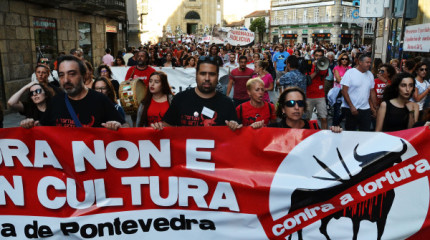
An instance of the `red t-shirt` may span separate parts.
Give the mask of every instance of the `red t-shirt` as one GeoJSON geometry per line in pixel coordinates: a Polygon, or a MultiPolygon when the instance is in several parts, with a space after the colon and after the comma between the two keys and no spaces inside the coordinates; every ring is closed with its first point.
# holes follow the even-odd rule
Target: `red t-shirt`
{"type": "Polygon", "coordinates": [[[169,102],[167,101],[161,102],[157,102],[152,99],[151,98],[151,103],[148,108],[147,115],[147,124],[148,126],[153,123],[157,122],[161,122],[163,118],[169,107],[169,102]]]}
{"type": "Polygon", "coordinates": [[[125,79],[125,81],[129,80],[130,78],[133,79],[139,78],[140,79],[143,81],[144,81],[145,85],[148,86],[149,82],[150,75],[157,70],[149,66],[144,70],[140,70],[135,66],[128,68],[128,70],[125,79]]]}
{"type": "Polygon", "coordinates": [[[235,68],[237,69],[232,70],[229,77],[234,83],[234,89],[233,98],[236,99],[245,100],[249,99],[249,95],[248,95],[246,87],[246,83],[252,76],[254,71],[250,68],[246,68],[244,71],[240,71],[239,68],[235,68]]]}
{"type": "MultiPolygon", "coordinates": [[[[319,71],[319,72],[312,80],[312,81],[311,85],[308,85],[306,91],[307,98],[323,98],[325,97],[324,86],[324,80],[326,77],[328,73],[328,70],[323,70],[325,71],[319,71]]],[[[311,74],[314,73],[315,69],[315,65],[312,66],[311,74]]]]}
{"type": "Polygon", "coordinates": [[[255,122],[259,121],[264,120],[265,125],[268,125],[270,120],[276,120],[276,115],[274,105],[271,103],[264,102],[264,106],[260,108],[257,108],[251,105],[249,101],[237,106],[236,108],[236,112],[239,120],[242,122],[243,126],[248,126],[255,122]],[[270,110],[269,108],[270,105],[270,110]]]}
{"type": "Polygon", "coordinates": [[[386,87],[387,86],[391,84],[391,82],[389,79],[386,83],[382,81],[378,78],[374,80],[375,82],[374,89],[376,93],[377,99],[377,106],[379,106],[382,101],[384,91],[386,87]]]}

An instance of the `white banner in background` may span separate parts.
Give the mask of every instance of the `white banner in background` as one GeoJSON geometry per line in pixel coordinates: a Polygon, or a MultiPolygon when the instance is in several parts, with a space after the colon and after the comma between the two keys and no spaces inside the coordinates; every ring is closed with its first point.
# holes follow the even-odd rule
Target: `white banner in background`
{"type": "Polygon", "coordinates": [[[415,52],[430,52],[430,24],[419,24],[421,25],[407,26],[405,30],[404,45],[404,51],[415,52]]]}
{"type": "MultiPolygon", "coordinates": [[[[196,86],[196,68],[187,68],[187,69],[176,67],[177,68],[167,67],[160,68],[158,67],[154,67],[157,71],[161,71],[165,72],[168,76],[168,80],[170,85],[175,93],[183,91],[188,88],[196,86]]],[[[129,67],[111,67],[113,74],[113,79],[116,79],[120,83],[125,80],[126,73],[129,67]]],[[[222,67],[219,71],[219,78],[222,85],[227,85],[228,81],[228,76],[231,70],[227,67],[222,67]]]]}

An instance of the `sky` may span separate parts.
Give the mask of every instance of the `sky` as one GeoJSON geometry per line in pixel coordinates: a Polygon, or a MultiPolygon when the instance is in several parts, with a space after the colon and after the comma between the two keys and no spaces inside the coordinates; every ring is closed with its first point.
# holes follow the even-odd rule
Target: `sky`
{"type": "Polygon", "coordinates": [[[270,0],[233,0],[235,1],[229,0],[224,0],[224,17],[227,21],[228,22],[234,21],[238,21],[246,15],[252,12],[259,10],[266,10],[270,9],[270,0]]]}

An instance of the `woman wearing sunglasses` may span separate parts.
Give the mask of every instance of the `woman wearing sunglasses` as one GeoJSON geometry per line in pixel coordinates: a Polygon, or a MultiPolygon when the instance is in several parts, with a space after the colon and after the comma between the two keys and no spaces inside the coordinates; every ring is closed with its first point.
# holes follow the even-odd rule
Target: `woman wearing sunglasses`
{"type": "Polygon", "coordinates": [[[428,67],[425,63],[421,62],[416,65],[415,70],[415,76],[416,74],[415,81],[415,91],[413,95],[413,101],[417,102],[419,106],[419,119],[421,119],[423,115],[423,107],[430,89],[430,83],[426,80],[424,79],[428,71],[428,67]]]}
{"type": "Polygon", "coordinates": [[[7,103],[9,107],[19,112],[27,118],[31,118],[35,120],[40,120],[43,116],[46,111],[48,101],[50,100],[52,96],[50,92],[42,85],[38,83],[31,82],[26,85],[17,92],[13,94],[7,103]],[[20,101],[21,97],[25,92],[29,92],[27,96],[26,101],[22,102],[20,101]]]}
{"type": "MultiPolygon", "coordinates": [[[[276,112],[277,117],[281,119],[281,121],[276,123],[269,124],[268,127],[288,128],[303,129],[311,129],[310,123],[302,118],[303,114],[307,109],[305,93],[300,88],[296,87],[289,87],[284,90],[281,94],[278,101],[278,106],[276,112]]],[[[343,130],[338,126],[331,126],[330,128],[331,132],[339,133],[343,130]]]]}
{"type": "Polygon", "coordinates": [[[379,68],[378,72],[377,77],[375,80],[375,84],[374,89],[376,93],[377,99],[376,106],[379,107],[382,101],[384,91],[386,87],[390,84],[393,77],[396,73],[395,69],[392,65],[388,64],[382,64],[379,68]]]}

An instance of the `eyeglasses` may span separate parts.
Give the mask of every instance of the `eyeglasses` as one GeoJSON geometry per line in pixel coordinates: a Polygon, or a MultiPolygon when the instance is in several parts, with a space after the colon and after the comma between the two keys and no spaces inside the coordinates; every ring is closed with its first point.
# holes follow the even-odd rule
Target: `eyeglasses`
{"type": "Polygon", "coordinates": [[[305,104],[303,100],[287,100],[289,101],[285,101],[284,105],[287,107],[294,107],[296,104],[297,102],[298,107],[304,107],[305,104]]]}
{"type": "Polygon", "coordinates": [[[379,70],[379,73],[383,74],[384,72],[385,74],[385,70],[379,70]]]}
{"type": "Polygon", "coordinates": [[[94,88],[95,90],[100,92],[103,91],[107,90],[107,88],[105,87],[101,87],[97,88],[94,88]]]}
{"type": "Polygon", "coordinates": [[[99,72],[104,73],[109,72],[106,70],[102,70],[99,72]]]}
{"type": "Polygon", "coordinates": [[[346,60],[347,62],[348,58],[341,58],[341,60],[346,60]]]}
{"type": "Polygon", "coordinates": [[[42,89],[40,88],[37,89],[32,91],[30,91],[30,96],[35,96],[42,93],[42,89]]]}
{"type": "Polygon", "coordinates": [[[49,63],[51,62],[48,60],[41,60],[42,65],[44,63],[50,64],[49,63]]]}
{"type": "Polygon", "coordinates": [[[427,68],[421,68],[418,70],[422,71],[426,71],[427,73],[427,68]]]}
{"type": "Polygon", "coordinates": [[[201,61],[215,61],[216,60],[215,57],[211,56],[200,56],[198,60],[201,61]]]}

